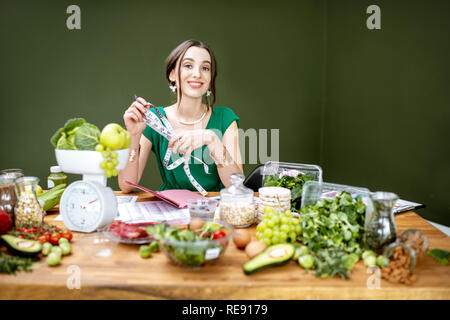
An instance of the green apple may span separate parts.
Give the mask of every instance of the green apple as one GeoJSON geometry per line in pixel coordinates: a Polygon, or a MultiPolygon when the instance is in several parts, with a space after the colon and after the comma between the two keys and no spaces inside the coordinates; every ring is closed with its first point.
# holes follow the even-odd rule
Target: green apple
{"type": "Polygon", "coordinates": [[[126,130],[124,129],[126,136],[126,141],[124,145],[121,147],[124,149],[130,148],[129,147],[131,143],[131,137],[130,133],[126,130]]]}
{"type": "Polygon", "coordinates": [[[120,149],[125,145],[127,138],[123,128],[119,125],[115,123],[111,123],[107,125],[103,128],[103,129],[100,136],[100,143],[104,145],[105,147],[109,147],[111,150],[115,150],[120,149]]]}

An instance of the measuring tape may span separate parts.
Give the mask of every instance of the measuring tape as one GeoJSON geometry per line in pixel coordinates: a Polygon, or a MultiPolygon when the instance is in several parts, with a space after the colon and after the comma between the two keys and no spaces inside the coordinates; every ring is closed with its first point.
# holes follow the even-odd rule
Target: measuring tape
{"type": "MultiPolygon", "coordinates": [[[[165,168],[168,170],[172,170],[178,167],[184,163],[183,167],[186,174],[191,183],[195,188],[195,189],[204,196],[208,193],[195,179],[190,171],[189,164],[189,159],[192,158],[202,163],[206,174],[210,174],[209,169],[206,163],[196,157],[192,156],[192,154],[188,157],[184,156],[169,164],[170,156],[171,158],[172,148],[168,148],[164,157],[163,163],[165,168]]],[[[173,128],[170,123],[165,116],[163,116],[159,110],[155,106],[155,110],[158,116],[146,108],[145,113],[145,117],[144,122],[150,127],[157,132],[166,139],[170,141],[175,132],[173,128]]],[[[151,103],[150,105],[154,107],[151,103]]]]}

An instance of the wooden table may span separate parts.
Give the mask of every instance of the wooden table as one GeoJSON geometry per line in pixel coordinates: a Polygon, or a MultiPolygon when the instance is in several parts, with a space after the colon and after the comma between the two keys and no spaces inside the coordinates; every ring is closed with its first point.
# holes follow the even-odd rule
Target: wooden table
{"type": "MultiPolygon", "coordinates": [[[[269,268],[249,276],[245,275],[242,270],[242,265],[248,260],[246,254],[230,243],[220,263],[195,270],[182,268],[171,264],[163,253],[157,253],[147,260],[139,257],[139,246],[119,244],[111,256],[103,259],[94,259],[87,255],[79,245],[79,240],[87,234],[75,233],[72,247],[74,252],[69,256],[63,257],[61,264],[55,268],[47,266],[45,259],[41,259],[31,273],[20,272],[15,275],[0,274],[0,299],[237,299],[450,299],[450,267],[438,263],[427,255],[416,267],[414,271],[418,280],[411,286],[390,283],[382,280],[378,289],[368,287],[372,274],[368,273],[361,260],[356,264],[349,280],[337,278],[318,278],[302,269],[296,262],[292,261],[286,266],[269,268]],[[80,281],[78,290],[74,279],[78,274],[80,281]]],[[[399,232],[412,228],[421,230],[429,236],[430,247],[450,250],[450,239],[415,213],[408,212],[396,216],[396,221],[399,232]]],[[[63,225],[60,221],[52,221],[59,212],[55,211],[45,218],[45,222],[63,225]]],[[[138,192],[139,200],[152,200],[152,196],[138,192]]],[[[255,226],[247,228],[255,240],[255,226]]]]}

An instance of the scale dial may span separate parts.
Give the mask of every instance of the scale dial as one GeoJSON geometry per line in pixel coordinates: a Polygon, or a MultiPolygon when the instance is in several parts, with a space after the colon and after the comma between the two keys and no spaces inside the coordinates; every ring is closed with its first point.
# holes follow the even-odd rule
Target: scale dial
{"type": "Polygon", "coordinates": [[[116,216],[117,212],[117,200],[111,188],[103,186],[97,182],[91,181],[76,181],[67,187],[61,198],[60,205],[60,211],[65,224],[71,231],[92,232],[112,222],[116,216]]]}

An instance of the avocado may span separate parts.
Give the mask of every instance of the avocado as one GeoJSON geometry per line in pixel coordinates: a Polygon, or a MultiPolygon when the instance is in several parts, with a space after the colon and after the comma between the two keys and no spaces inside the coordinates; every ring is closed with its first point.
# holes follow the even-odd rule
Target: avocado
{"type": "Polygon", "coordinates": [[[0,237],[3,243],[8,249],[11,254],[26,257],[33,257],[40,253],[42,249],[42,246],[40,242],[33,240],[29,240],[20,238],[7,234],[0,237]]]}
{"type": "Polygon", "coordinates": [[[261,253],[252,259],[247,262],[243,265],[243,270],[245,274],[251,274],[264,268],[272,266],[280,266],[285,264],[289,262],[293,257],[295,252],[295,248],[293,244],[284,243],[270,246],[261,253]]]}

